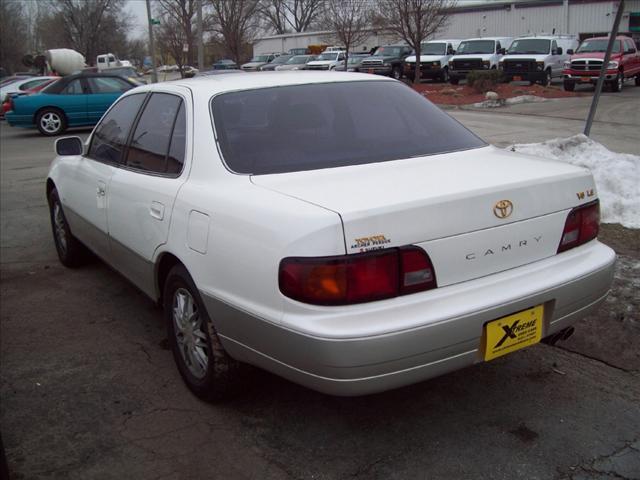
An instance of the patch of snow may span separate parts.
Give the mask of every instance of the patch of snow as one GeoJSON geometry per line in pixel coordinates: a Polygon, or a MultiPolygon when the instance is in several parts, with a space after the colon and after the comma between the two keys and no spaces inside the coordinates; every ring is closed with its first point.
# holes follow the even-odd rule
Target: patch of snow
{"type": "Polygon", "coordinates": [[[498,98],[496,99],[488,99],[482,102],[474,103],[473,106],[479,108],[494,108],[501,107],[507,105],[512,105],[526,103],[535,103],[548,101],[549,99],[533,95],[523,95],[519,96],[505,99],[498,98]]]}
{"type": "Polygon", "coordinates": [[[591,171],[594,176],[600,200],[601,214],[603,223],[619,223],[628,228],[640,229],[640,156],[636,155],[612,152],[599,143],[582,134],[566,138],[558,138],[540,143],[512,145],[509,150],[533,155],[549,160],[561,161],[587,168],[591,171]]]}

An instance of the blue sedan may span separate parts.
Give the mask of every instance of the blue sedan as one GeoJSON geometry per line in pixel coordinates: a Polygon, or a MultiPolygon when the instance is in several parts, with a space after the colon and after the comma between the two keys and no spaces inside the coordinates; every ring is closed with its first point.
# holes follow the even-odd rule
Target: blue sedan
{"type": "Polygon", "coordinates": [[[13,98],[11,110],[6,113],[5,118],[11,126],[30,128],[36,127],[43,135],[52,136],[63,133],[68,127],[89,126],[95,125],[110,106],[122,93],[137,86],[129,80],[115,75],[82,73],[64,77],[50,85],[37,94],[13,98]]]}

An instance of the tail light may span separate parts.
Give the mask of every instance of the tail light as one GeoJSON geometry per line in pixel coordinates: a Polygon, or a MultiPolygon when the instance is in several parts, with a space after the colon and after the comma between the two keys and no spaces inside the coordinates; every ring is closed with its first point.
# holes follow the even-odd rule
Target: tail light
{"type": "Polygon", "coordinates": [[[597,237],[599,230],[600,213],[599,208],[599,201],[595,200],[594,202],[572,209],[567,218],[564,228],[563,233],[557,252],[558,253],[562,252],[583,244],[597,237]]]}
{"type": "Polygon", "coordinates": [[[283,259],[280,264],[279,277],[279,286],[282,293],[288,297],[301,302],[318,305],[344,305],[361,303],[395,297],[427,290],[437,287],[434,269],[426,252],[418,247],[409,246],[381,250],[359,254],[325,257],[291,257],[283,259]]]}

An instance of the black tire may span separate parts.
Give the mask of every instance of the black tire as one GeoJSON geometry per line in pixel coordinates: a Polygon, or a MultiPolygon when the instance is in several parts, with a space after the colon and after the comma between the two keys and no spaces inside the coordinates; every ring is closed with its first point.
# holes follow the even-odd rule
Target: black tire
{"type": "Polygon", "coordinates": [[[460,80],[458,79],[460,78],[452,78],[454,77],[450,78],[450,83],[453,85],[458,85],[460,80]]]}
{"type": "Polygon", "coordinates": [[[450,78],[449,76],[448,67],[444,67],[442,73],[440,80],[444,83],[448,83],[450,78]]]}
{"type": "Polygon", "coordinates": [[[640,86],[640,74],[635,77],[635,86],[640,86]]]}
{"type": "Polygon", "coordinates": [[[68,268],[75,268],[85,263],[89,254],[83,244],[72,235],[61,204],[57,190],[53,188],[48,197],[53,238],[57,253],[61,263],[68,268]]]}
{"type": "Polygon", "coordinates": [[[67,120],[65,115],[61,110],[54,108],[46,108],[37,113],[36,119],[36,125],[41,134],[48,136],[54,136],[62,134],[67,128],[67,120]]]}
{"type": "MultiPolygon", "coordinates": [[[[176,364],[181,375],[188,388],[197,396],[207,401],[223,400],[235,392],[238,382],[240,363],[229,356],[224,349],[203,303],[198,290],[185,267],[179,264],[171,269],[166,279],[163,296],[163,305],[169,343],[171,347],[176,364]],[[193,322],[186,322],[190,325],[179,332],[178,321],[175,317],[174,308],[180,304],[179,296],[184,299],[187,291],[195,309],[190,318],[197,316],[193,322]],[[194,352],[197,346],[206,356],[206,365],[203,369],[198,361],[193,362],[194,356],[188,352],[194,352]],[[202,375],[195,373],[200,368],[202,375]]],[[[187,306],[187,301],[182,303],[187,306]]],[[[188,311],[185,306],[184,311],[188,311]]]]}
{"type": "Polygon", "coordinates": [[[563,86],[564,90],[567,91],[573,92],[575,89],[575,82],[572,82],[564,81],[563,86]]]}
{"type": "Polygon", "coordinates": [[[396,80],[400,80],[402,77],[402,70],[400,66],[395,66],[392,68],[391,77],[394,78],[396,80]]]}
{"type": "Polygon", "coordinates": [[[552,81],[552,74],[550,69],[547,69],[545,72],[545,76],[543,80],[541,80],[541,85],[545,87],[547,87],[551,85],[552,81]]]}
{"type": "Polygon", "coordinates": [[[617,93],[622,91],[624,80],[624,76],[622,72],[619,72],[615,80],[611,82],[611,91],[617,93]]]}

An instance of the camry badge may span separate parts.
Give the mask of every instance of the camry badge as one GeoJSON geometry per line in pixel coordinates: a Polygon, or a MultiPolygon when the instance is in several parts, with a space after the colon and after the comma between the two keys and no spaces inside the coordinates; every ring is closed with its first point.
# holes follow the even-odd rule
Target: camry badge
{"type": "Polygon", "coordinates": [[[511,201],[507,200],[500,200],[494,205],[493,212],[495,216],[501,219],[505,219],[511,215],[513,211],[513,205],[511,201]]]}

